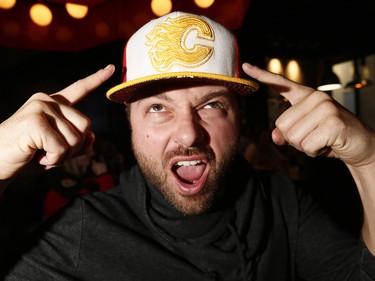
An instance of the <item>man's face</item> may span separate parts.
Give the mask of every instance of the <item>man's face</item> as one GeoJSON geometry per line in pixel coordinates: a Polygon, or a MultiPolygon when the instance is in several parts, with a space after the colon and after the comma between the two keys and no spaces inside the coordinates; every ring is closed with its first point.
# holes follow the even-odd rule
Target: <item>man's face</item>
{"type": "Polygon", "coordinates": [[[197,85],[191,87],[177,88],[160,91],[155,95],[132,102],[129,116],[132,133],[132,145],[136,159],[149,182],[155,186],[174,207],[182,213],[188,215],[200,214],[206,211],[212,206],[215,199],[220,193],[223,178],[235,155],[237,148],[239,133],[239,111],[237,97],[225,87],[214,85],[197,85]]]}

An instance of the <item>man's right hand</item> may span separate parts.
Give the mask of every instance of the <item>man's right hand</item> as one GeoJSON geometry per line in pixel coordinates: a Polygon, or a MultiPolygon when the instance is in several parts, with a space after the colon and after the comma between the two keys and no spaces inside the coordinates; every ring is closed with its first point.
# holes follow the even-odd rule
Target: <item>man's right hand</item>
{"type": "Polygon", "coordinates": [[[110,65],[83,79],[79,80],[66,88],[54,94],[50,95],[42,93],[37,93],[32,96],[22,105],[20,109],[9,118],[0,124],[0,187],[10,180],[32,162],[35,162],[47,169],[57,165],[63,161],[72,157],[90,152],[91,151],[95,136],[90,129],[90,119],[71,106],[75,104],[108,79],[113,74],[115,67],[110,65]]]}

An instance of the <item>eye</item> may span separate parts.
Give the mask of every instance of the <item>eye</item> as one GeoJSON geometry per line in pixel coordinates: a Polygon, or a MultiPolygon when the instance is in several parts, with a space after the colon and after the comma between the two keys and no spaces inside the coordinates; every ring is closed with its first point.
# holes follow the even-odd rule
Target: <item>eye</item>
{"type": "Polygon", "coordinates": [[[223,107],[221,103],[217,101],[213,102],[212,102],[204,106],[204,108],[209,108],[218,109],[222,109],[223,107]]]}
{"type": "Polygon", "coordinates": [[[153,113],[160,112],[164,112],[165,110],[164,106],[160,104],[154,104],[150,106],[149,111],[149,112],[153,113]]]}

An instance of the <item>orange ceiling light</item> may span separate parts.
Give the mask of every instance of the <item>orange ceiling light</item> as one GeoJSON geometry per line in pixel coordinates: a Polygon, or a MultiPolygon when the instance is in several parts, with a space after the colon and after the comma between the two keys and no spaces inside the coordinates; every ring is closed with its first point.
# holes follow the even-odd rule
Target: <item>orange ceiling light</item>
{"type": "Polygon", "coordinates": [[[59,5],[69,3],[83,5],[90,7],[96,6],[110,1],[111,0],[41,0],[45,3],[50,2],[48,3],[61,4],[59,5]]]}
{"type": "Polygon", "coordinates": [[[31,18],[34,23],[40,26],[47,26],[51,24],[53,17],[51,10],[45,5],[43,4],[37,3],[39,4],[35,4],[30,8],[29,13],[31,18]]]}
{"type": "Polygon", "coordinates": [[[16,0],[0,0],[0,8],[3,9],[10,9],[14,7],[16,3],[16,0]]]}
{"type": "Polygon", "coordinates": [[[209,8],[215,1],[216,0],[194,0],[195,4],[199,7],[202,8],[206,9],[204,8],[209,8]]]}
{"type": "Polygon", "coordinates": [[[151,9],[153,13],[157,16],[162,16],[168,13],[172,10],[172,1],[170,0],[152,0],[151,3],[151,9]]]}
{"type": "Polygon", "coordinates": [[[66,10],[70,16],[77,19],[81,19],[85,17],[87,15],[88,11],[88,6],[84,5],[77,4],[71,3],[66,3],[65,6],[66,10]]]}
{"type": "MultiPolygon", "coordinates": [[[[29,11],[32,4],[36,4],[36,0],[18,0],[16,5],[10,10],[0,9],[0,46],[15,48],[22,48],[38,50],[75,52],[117,40],[126,40],[140,27],[156,16],[150,6],[151,0],[136,0],[129,1],[119,0],[37,0],[51,8],[54,17],[51,23],[47,28],[36,24],[31,20],[29,11]],[[88,14],[81,20],[75,20],[68,14],[65,6],[66,2],[88,6],[88,14]]],[[[173,10],[190,12],[205,15],[219,22],[232,30],[238,29],[242,23],[251,0],[215,0],[214,4],[207,9],[199,8],[193,0],[177,1],[169,0],[163,3],[169,6],[173,3],[173,10]]]]}

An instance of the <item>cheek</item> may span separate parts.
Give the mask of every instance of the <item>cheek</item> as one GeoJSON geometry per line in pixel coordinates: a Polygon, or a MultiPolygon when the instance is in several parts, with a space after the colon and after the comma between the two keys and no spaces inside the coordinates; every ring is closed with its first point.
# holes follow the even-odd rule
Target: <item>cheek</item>
{"type": "Polygon", "coordinates": [[[216,126],[211,128],[209,132],[211,145],[215,152],[216,149],[217,150],[221,151],[225,150],[230,146],[236,145],[239,135],[239,127],[237,123],[238,122],[225,122],[225,121],[219,124],[216,124],[216,126]]]}
{"type": "Polygon", "coordinates": [[[143,153],[161,156],[167,144],[167,138],[165,132],[161,131],[160,129],[147,127],[148,126],[138,126],[137,128],[132,130],[132,136],[133,146],[137,147],[138,150],[143,152],[143,153]]]}

